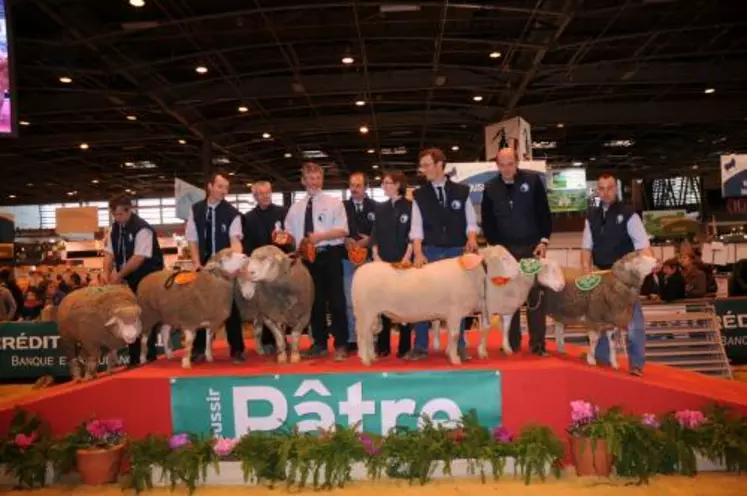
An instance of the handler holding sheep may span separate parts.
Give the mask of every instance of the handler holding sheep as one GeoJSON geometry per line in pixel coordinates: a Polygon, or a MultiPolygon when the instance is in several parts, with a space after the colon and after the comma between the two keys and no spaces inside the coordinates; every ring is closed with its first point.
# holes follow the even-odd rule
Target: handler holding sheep
{"type": "MultiPolygon", "coordinates": [[[[586,273],[592,272],[592,264],[602,270],[608,270],[617,261],[633,251],[653,257],[648,235],[640,218],[633,208],[618,201],[617,178],[609,172],[600,176],[597,182],[597,193],[601,201],[600,206],[589,208],[582,239],[582,267],[586,273]]],[[[630,373],[637,376],[642,375],[645,359],[645,324],[640,302],[635,301],[633,311],[633,318],[628,328],[628,352],[630,373]]],[[[595,354],[598,361],[609,363],[610,351],[610,344],[605,334],[601,334],[595,354]]]]}
{"type": "MultiPolygon", "coordinates": [[[[512,148],[499,149],[496,159],[499,175],[486,183],[481,206],[483,232],[488,244],[504,246],[517,260],[534,257],[544,258],[552,229],[552,219],[545,188],[539,175],[518,169],[517,152],[512,148]]],[[[547,355],[545,347],[546,327],[546,309],[542,288],[537,283],[530,290],[527,301],[527,314],[531,353],[542,356],[547,355]]],[[[514,352],[518,352],[521,346],[520,312],[515,312],[508,330],[509,344],[514,352]]]]}
{"type": "MultiPolygon", "coordinates": [[[[446,156],[440,149],[433,148],[422,151],[419,157],[419,168],[429,183],[414,190],[410,237],[413,241],[414,257],[414,266],[421,267],[426,263],[460,256],[465,252],[474,252],[478,249],[477,238],[478,229],[475,210],[469,197],[470,190],[469,186],[452,182],[445,176],[446,156]]],[[[406,358],[410,360],[419,360],[425,358],[428,352],[430,322],[421,322],[415,325],[415,345],[406,358]]],[[[458,345],[459,356],[462,361],[469,360],[464,335],[466,324],[463,319],[461,326],[458,345]]]]}

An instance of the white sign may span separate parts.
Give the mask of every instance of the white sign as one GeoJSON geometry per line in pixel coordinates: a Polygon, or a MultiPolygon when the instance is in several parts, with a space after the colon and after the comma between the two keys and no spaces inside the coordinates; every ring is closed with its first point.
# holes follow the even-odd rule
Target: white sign
{"type": "Polygon", "coordinates": [[[518,116],[510,119],[486,126],[484,132],[486,160],[490,161],[494,160],[499,149],[506,146],[514,148],[518,151],[519,161],[532,161],[532,150],[531,127],[528,122],[518,116]]]}
{"type": "Polygon", "coordinates": [[[725,155],[720,157],[720,161],[722,193],[723,197],[727,198],[742,197],[747,196],[747,155],[743,154],[739,155],[735,154],[725,155]]]}

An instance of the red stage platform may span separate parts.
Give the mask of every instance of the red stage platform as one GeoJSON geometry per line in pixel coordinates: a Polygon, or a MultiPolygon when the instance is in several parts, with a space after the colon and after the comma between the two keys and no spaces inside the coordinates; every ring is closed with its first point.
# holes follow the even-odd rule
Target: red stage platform
{"type": "MultiPolygon", "coordinates": [[[[539,423],[551,426],[561,436],[569,420],[569,402],[576,399],[585,399],[606,407],[620,404],[633,413],[661,413],[672,409],[699,408],[714,402],[734,407],[747,415],[747,384],[715,378],[658,365],[647,365],[643,379],[626,374],[627,364],[622,361],[620,371],[586,365],[578,358],[579,350],[571,349],[568,355],[539,358],[526,353],[507,357],[498,352],[500,333],[493,331],[490,341],[491,358],[484,360],[475,359],[460,368],[470,370],[501,370],[504,425],[514,431],[529,423],[539,423]]],[[[196,365],[190,372],[182,370],[178,359],[158,361],[134,370],[119,372],[86,384],[56,386],[20,400],[17,405],[39,414],[49,422],[56,433],[67,433],[81,422],[93,417],[114,417],[123,419],[131,436],[140,437],[149,433],[172,434],[169,378],[191,376],[243,376],[269,374],[312,374],[396,371],[452,370],[442,352],[434,353],[426,361],[406,362],[393,357],[381,360],[369,368],[362,366],[356,355],[343,362],[334,362],[329,358],[305,361],[296,365],[280,365],[256,354],[251,346],[247,353],[248,360],[245,365],[237,366],[230,363],[224,343],[216,343],[217,363],[196,365]]],[[[0,430],[7,429],[15,404],[0,405],[0,430]]],[[[475,350],[477,335],[470,335],[470,349],[475,350]]]]}

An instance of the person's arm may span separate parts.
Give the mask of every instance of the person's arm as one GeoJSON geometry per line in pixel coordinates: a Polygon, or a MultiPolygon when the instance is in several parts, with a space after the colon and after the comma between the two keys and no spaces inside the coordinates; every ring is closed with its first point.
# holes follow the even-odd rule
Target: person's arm
{"type": "Polygon", "coordinates": [[[482,230],[488,244],[489,245],[494,245],[498,244],[498,238],[497,225],[493,208],[493,202],[486,186],[483,192],[481,204],[481,218],[482,230]]]}
{"type": "Polygon", "coordinates": [[[588,219],[585,222],[584,230],[582,235],[581,254],[581,266],[584,272],[590,273],[593,269],[592,258],[593,240],[588,219]]]}
{"type": "Polygon", "coordinates": [[[546,245],[548,244],[552,233],[552,216],[546,190],[541,179],[538,177],[536,181],[536,186],[534,189],[534,197],[536,219],[541,238],[540,242],[546,245]]]}
{"type": "Polygon", "coordinates": [[[238,253],[243,253],[243,247],[242,242],[243,236],[242,215],[237,215],[230,224],[229,228],[230,246],[233,252],[238,253]]]}
{"type": "Polygon", "coordinates": [[[638,214],[633,214],[629,219],[627,223],[627,230],[635,249],[637,254],[654,257],[653,251],[651,248],[649,238],[641,219],[638,214]]]}
{"type": "Polygon", "coordinates": [[[423,225],[422,216],[417,202],[413,199],[412,204],[411,219],[410,238],[412,242],[415,263],[421,265],[425,262],[425,258],[422,247],[422,243],[424,235],[423,232],[423,225]]]}
{"type": "Polygon", "coordinates": [[[103,271],[103,275],[105,282],[108,282],[112,274],[114,265],[114,258],[112,245],[111,240],[111,232],[109,232],[106,237],[106,241],[104,250],[103,271]]]}
{"type": "Polygon", "coordinates": [[[133,255],[126,263],[116,275],[116,278],[120,280],[125,278],[134,272],[144,263],[145,259],[152,257],[153,233],[150,229],[142,228],[137,234],[135,238],[135,245],[133,255]]]}
{"type": "Polygon", "coordinates": [[[186,226],[185,232],[185,236],[188,242],[190,256],[195,269],[199,269],[201,267],[200,258],[201,260],[199,249],[199,240],[192,209],[190,212],[186,226]]]}
{"type": "Polygon", "coordinates": [[[348,225],[346,212],[343,204],[340,200],[333,212],[333,224],[332,228],[324,232],[318,233],[316,232],[312,234],[314,243],[321,241],[332,240],[344,238],[348,235],[348,225]]]}
{"type": "Polygon", "coordinates": [[[466,247],[468,251],[476,251],[478,247],[477,240],[477,235],[479,231],[479,228],[477,224],[477,218],[475,210],[471,200],[468,195],[464,206],[465,210],[465,214],[467,227],[466,228],[467,242],[466,247]]]}

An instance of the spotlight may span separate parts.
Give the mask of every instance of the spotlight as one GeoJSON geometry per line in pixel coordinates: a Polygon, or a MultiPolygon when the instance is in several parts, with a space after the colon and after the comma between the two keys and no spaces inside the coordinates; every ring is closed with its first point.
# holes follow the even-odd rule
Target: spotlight
{"type": "Polygon", "coordinates": [[[89,149],[89,145],[86,143],[81,143],[79,146],[80,149],[85,150],[89,149]]]}
{"type": "Polygon", "coordinates": [[[498,51],[494,51],[489,54],[490,59],[491,58],[496,59],[501,57],[502,53],[498,51]]]}
{"type": "Polygon", "coordinates": [[[348,65],[349,65],[354,63],[354,58],[350,56],[346,56],[341,59],[341,60],[343,64],[348,65]]]}
{"type": "Polygon", "coordinates": [[[238,109],[239,112],[244,113],[248,112],[248,107],[244,106],[239,106],[238,109]]]}
{"type": "Polygon", "coordinates": [[[560,122],[562,123],[557,123],[556,127],[559,128],[564,128],[564,123],[560,122]]]}
{"type": "Polygon", "coordinates": [[[142,7],[145,5],[145,1],[143,0],[129,0],[130,5],[134,7],[142,7]]]}
{"type": "Polygon", "coordinates": [[[459,151],[459,146],[455,145],[451,147],[451,150],[454,151],[459,151]]]}
{"type": "Polygon", "coordinates": [[[704,90],[705,95],[706,94],[711,94],[715,93],[715,88],[708,88],[704,90]]]}
{"type": "Polygon", "coordinates": [[[284,158],[292,158],[292,154],[287,152],[284,154],[284,158]]]}
{"type": "Polygon", "coordinates": [[[72,83],[72,79],[69,77],[63,76],[65,77],[60,77],[59,80],[61,83],[68,84],[72,83]]]}
{"type": "Polygon", "coordinates": [[[19,125],[24,126],[29,126],[30,124],[30,122],[21,120],[20,122],[19,120],[19,125]]]}
{"type": "Polygon", "coordinates": [[[375,152],[375,150],[373,149],[368,149],[367,152],[369,154],[374,154],[375,152]]]}
{"type": "Polygon", "coordinates": [[[368,127],[364,125],[359,128],[359,132],[362,134],[366,134],[369,132],[369,128],[368,127]]]}
{"type": "Polygon", "coordinates": [[[137,119],[138,118],[134,115],[127,115],[126,118],[127,120],[132,121],[136,121],[137,119]]]}
{"type": "Polygon", "coordinates": [[[477,95],[473,96],[473,101],[477,102],[481,102],[483,99],[484,98],[480,95],[477,95]]]}
{"type": "Polygon", "coordinates": [[[355,103],[355,105],[361,107],[365,105],[366,104],[365,100],[357,100],[355,103]]]}
{"type": "Polygon", "coordinates": [[[99,182],[99,180],[95,179],[91,180],[91,183],[94,184],[98,184],[99,182]]]}
{"type": "Polygon", "coordinates": [[[179,139],[178,142],[179,144],[184,145],[186,144],[186,141],[183,139],[179,139]]]}
{"type": "Polygon", "coordinates": [[[208,69],[204,66],[197,66],[195,69],[196,72],[200,74],[204,74],[208,72],[208,69]]]}
{"type": "Polygon", "coordinates": [[[270,139],[271,138],[271,134],[267,132],[266,132],[262,134],[262,138],[266,139],[270,139]]]}

